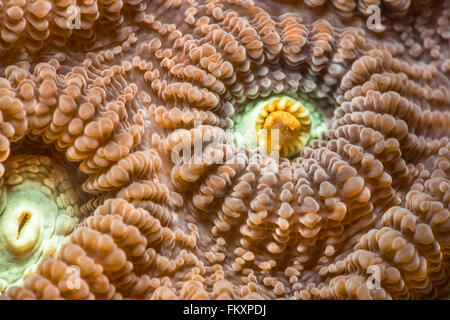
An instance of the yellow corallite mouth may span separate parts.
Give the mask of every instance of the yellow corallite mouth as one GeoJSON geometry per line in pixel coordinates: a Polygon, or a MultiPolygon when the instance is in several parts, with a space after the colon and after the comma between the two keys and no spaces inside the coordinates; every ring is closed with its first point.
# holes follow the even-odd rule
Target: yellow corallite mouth
{"type": "Polygon", "coordinates": [[[288,157],[299,152],[309,139],[311,127],[311,118],[308,110],[299,102],[287,97],[284,97],[269,101],[260,111],[256,123],[256,128],[258,145],[265,148],[269,152],[275,151],[279,151],[281,157],[288,157]]]}

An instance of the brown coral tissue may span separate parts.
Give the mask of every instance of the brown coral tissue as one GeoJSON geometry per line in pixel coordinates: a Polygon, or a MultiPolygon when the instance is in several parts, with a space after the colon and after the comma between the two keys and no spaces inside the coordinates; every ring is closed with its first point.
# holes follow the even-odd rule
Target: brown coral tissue
{"type": "MultiPolygon", "coordinates": [[[[0,0],[0,287],[1,299],[446,299],[450,293],[450,2],[437,0],[291,0],[0,0]],[[237,119],[258,102],[282,95],[308,102],[320,113],[326,128],[288,157],[276,157],[262,148],[236,142],[233,136],[237,119]],[[35,205],[32,197],[46,200],[35,205]]],[[[298,132],[315,128],[318,117],[305,113],[301,123],[289,112],[282,105],[269,117],[272,125],[295,124],[298,132]]]]}

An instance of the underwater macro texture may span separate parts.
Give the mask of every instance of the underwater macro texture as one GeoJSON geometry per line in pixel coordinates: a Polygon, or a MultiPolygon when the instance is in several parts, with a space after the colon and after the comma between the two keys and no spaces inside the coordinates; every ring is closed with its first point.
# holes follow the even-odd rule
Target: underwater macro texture
{"type": "Polygon", "coordinates": [[[4,299],[442,299],[450,294],[450,183],[450,2],[433,0],[348,0],[260,1],[226,0],[0,0],[0,288],[4,299]],[[261,102],[274,97],[278,113],[266,112],[258,126],[284,126],[282,156],[279,160],[261,151],[261,147],[244,144],[256,126],[245,115],[261,102]],[[379,6],[382,27],[375,30],[368,27],[368,6],[379,6]],[[68,6],[80,8],[79,29],[68,23],[68,6]],[[173,158],[182,149],[181,158],[173,158]]]}

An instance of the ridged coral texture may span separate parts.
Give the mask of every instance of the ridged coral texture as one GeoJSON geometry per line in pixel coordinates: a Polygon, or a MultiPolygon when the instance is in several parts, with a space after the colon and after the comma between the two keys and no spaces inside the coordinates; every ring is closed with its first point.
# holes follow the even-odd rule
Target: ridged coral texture
{"type": "Polygon", "coordinates": [[[46,162],[40,180],[55,167],[64,168],[71,177],[71,186],[64,187],[78,203],[64,203],[61,207],[79,220],[67,240],[39,261],[19,286],[9,286],[2,298],[14,299],[441,299],[450,294],[450,78],[450,2],[435,0],[323,0],[285,1],[253,0],[3,0],[0,5],[0,149],[2,198],[15,184],[3,178],[32,179],[19,167],[34,155],[46,162]],[[309,142],[294,158],[275,160],[259,150],[236,144],[226,136],[247,104],[275,95],[302,96],[328,115],[328,128],[320,138],[309,142]],[[190,148],[201,145],[201,157],[173,161],[173,152],[181,144],[190,148]],[[368,7],[375,4],[380,10],[382,30],[368,28],[368,7]],[[70,286],[68,268],[77,267],[80,279],[77,287],[70,286]],[[70,25],[68,6],[79,8],[78,27],[70,25]],[[376,268],[379,286],[370,286],[376,268]]]}

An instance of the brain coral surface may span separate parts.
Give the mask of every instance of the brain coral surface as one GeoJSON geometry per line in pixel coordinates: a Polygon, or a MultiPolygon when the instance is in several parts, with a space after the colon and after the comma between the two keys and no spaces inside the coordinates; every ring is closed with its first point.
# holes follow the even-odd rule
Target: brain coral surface
{"type": "Polygon", "coordinates": [[[301,1],[179,0],[2,0],[0,6],[0,291],[6,299],[438,299],[450,294],[449,178],[450,168],[450,2],[434,0],[305,0],[301,1]],[[276,137],[262,134],[269,128],[280,128],[277,142],[269,149],[276,137]]]}

